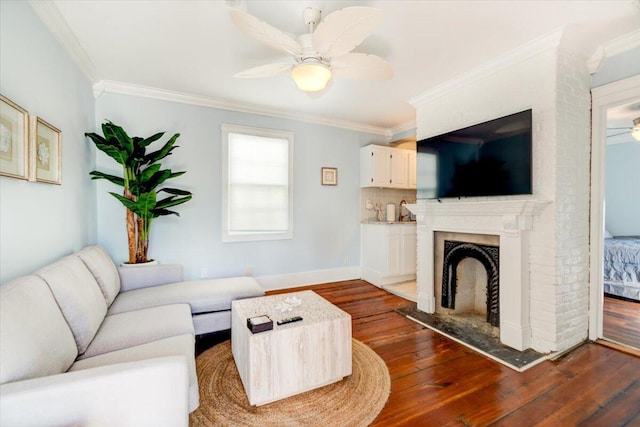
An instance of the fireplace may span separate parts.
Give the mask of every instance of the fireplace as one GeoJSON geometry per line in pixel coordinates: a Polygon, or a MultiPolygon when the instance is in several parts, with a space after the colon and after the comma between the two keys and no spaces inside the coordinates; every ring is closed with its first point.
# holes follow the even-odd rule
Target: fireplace
{"type": "Polygon", "coordinates": [[[464,295],[464,292],[458,292],[459,288],[466,288],[472,292],[466,292],[469,296],[463,304],[458,304],[458,310],[462,309],[465,312],[480,312],[485,315],[486,321],[495,327],[499,327],[499,247],[479,244],[462,241],[444,240],[442,272],[442,286],[440,302],[440,307],[456,310],[456,298],[459,293],[464,295]],[[484,269],[484,272],[478,272],[473,269],[462,269],[462,263],[471,259],[477,260],[484,269]],[[465,277],[459,277],[459,268],[467,273],[465,277]],[[467,283],[466,287],[458,286],[467,283]],[[482,276],[479,281],[477,276],[482,276]],[[476,285],[480,282],[481,286],[476,285]]]}
{"type": "MultiPolygon", "coordinates": [[[[489,267],[485,281],[497,281],[496,291],[492,289],[489,299],[497,300],[497,307],[490,307],[487,314],[499,327],[500,342],[521,351],[531,347],[531,339],[529,283],[529,234],[533,227],[535,217],[541,213],[548,202],[533,200],[510,199],[506,200],[485,200],[481,201],[453,200],[442,202],[420,199],[417,204],[407,206],[417,217],[418,262],[417,279],[417,308],[427,313],[453,309],[442,306],[442,294],[445,293],[445,300],[449,299],[449,288],[443,289],[443,280],[448,283],[454,274],[459,275],[461,263],[466,263],[465,259],[478,259],[487,271],[485,262],[489,267]],[[453,255],[448,255],[451,261],[457,261],[456,272],[447,267],[450,272],[445,279],[442,269],[444,262],[444,240],[457,241],[476,245],[480,248],[496,247],[496,260],[490,261],[478,250],[475,257],[461,256],[470,253],[468,245],[457,250],[452,249],[453,255]],[[464,238],[460,240],[460,233],[464,234],[464,238]],[[493,276],[494,268],[498,272],[493,276]]],[[[458,308],[458,298],[454,296],[456,309],[458,308]]]]}

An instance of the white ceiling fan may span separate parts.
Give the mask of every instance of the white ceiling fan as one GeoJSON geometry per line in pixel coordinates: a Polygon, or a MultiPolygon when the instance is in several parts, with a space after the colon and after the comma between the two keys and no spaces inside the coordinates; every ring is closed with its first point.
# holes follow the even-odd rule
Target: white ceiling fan
{"type": "Polygon", "coordinates": [[[292,78],[300,90],[311,93],[323,91],[332,77],[341,78],[376,80],[387,80],[393,78],[393,69],[385,59],[375,55],[350,52],[355,48],[369,35],[382,19],[382,12],[376,8],[356,6],[336,11],[321,19],[321,11],[315,8],[306,8],[303,13],[303,18],[310,31],[306,34],[300,35],[297,40],[276,28],[241,10],[230,8],[231,19],[239,29],[264,44],[293,56],[294,61],[283,63],[274,63],[260,66],[239,72],[233,77],[246,78],[263,78],[290,72],[292,78]]]}
{"type": "Polygon", "coordinates": [[[607,128],[608,133],[606,138],[612,138],[626,134],[630,134],[635,141],[640,141],[640,117],[633,119],[633,127],[611,127],[607,128]]]}

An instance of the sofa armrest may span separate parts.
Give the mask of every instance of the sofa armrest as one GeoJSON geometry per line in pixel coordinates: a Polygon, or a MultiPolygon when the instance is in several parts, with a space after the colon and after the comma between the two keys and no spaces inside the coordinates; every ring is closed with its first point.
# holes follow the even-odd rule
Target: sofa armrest
{"type": "Polygon", "coordinates": [[[119,267],[118,270],[121,282],[121,291],[126,291],[153,286],[183,281],[183,266],[180,264],[157,264],[159,265],[127,267],[119,267]]]}
{"type": "Polygon", "coordinates": [[[187,364],[182,356],[172,356],[106,366],[3,384],[0,388],[0,426],[60,426],[80,425],[105,426],[188,426],[188,398],[189,378],[187,364]]]}

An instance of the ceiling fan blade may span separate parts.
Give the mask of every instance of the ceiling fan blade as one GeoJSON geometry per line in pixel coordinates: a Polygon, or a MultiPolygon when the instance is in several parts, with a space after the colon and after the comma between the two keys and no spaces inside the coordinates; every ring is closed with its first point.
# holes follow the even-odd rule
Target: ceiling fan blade
{"type": "Polygon", "coordinates": [[[314,48],[323,56],[332,57],[337,57],[348,53],[361,43],[374,29],[380,22],[382,18],[382,12],[376,8],[356,6],[336,11],[328,15],[324,20],[319,23],[312,36],[314,48]]]}
{"type": "Polygon", "coordinates": [[[360,53],[351,53],[331,59],[331,70],[334,76],[340,78],[345,78],[371,80],[388,80],[393,78],[394,72],[389,62],[379,56],[360,53]]]}
{"type": "Polygon", "coordinates": [[[241,78],[259,78],[268,77],[276,75],[285,73],[289,71],[293,68],[293,64],[287,63],[274,63],[256,67],[239,72],[233,75],[234,77],[241,78]]]}
{"type": "Polygon", "coordinates": [[[266,45],[284,52],[294,55],[300,55],[302,51],[300,44],[293,38],[274,27],[245,12],[234,8],[230,8],[229,12],[232,20],[237,27],[245,33],[266,45]]]}
{"type": "Polygon", "coordinates": [[[630,134],[630,133],[627,129],[627,131],[614,134],[607,134],[606,136],[607,138],[620,136],[621,135],[630,134]]]}

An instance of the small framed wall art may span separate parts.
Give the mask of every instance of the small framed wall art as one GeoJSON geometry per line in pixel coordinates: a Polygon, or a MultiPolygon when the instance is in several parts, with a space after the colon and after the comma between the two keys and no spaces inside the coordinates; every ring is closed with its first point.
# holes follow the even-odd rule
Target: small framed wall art
{"type": "Polygon", "coordinates": [[[4,96],[0,95],[0,175],[2,175],[25,180],[29,178],[29,173],[28,116],[28,112],[4,96]]]}
{"type": "Polygon", "coordinates": [[[338,180],[338,172],[337,168],[327,167],[321,167],[321,184],[331,186],[337,186],[338,180]]]}
{"type": "Polygon", "coordinates": [[[29,179],[41,182],[55,184],[61,184],[61,131],[37,116],[31,115],[30,120],[31,174],[29,179]]]}

